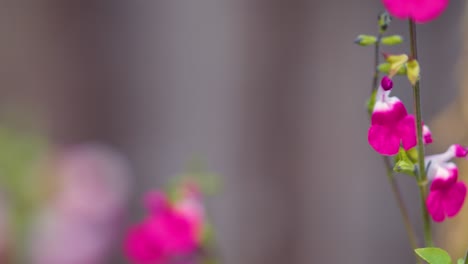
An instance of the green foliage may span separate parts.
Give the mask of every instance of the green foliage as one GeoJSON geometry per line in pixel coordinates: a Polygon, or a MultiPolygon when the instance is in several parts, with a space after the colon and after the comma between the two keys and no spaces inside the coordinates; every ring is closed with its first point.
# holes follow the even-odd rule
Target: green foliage
{"type": "Polygon", "coordinates": [[[37,193],[39,177],[33,172],[39,160],[47,149],[47,143],[45,139],[36,134],[8,129],[4,127],[0,127],[0,144],[1,148],[0,155],[0,185],[4,187],[8,193],[16,199],[27,200],[34,200],[35,198],[30,196],[37,193]]]}
{"type": "Polygon", "coordinates": [[[354,44],[355,43],[361,46],[365,46],[374,45],[377,43],[377,39],[375,36],[369,35],[360,35],[354,40],[354,44]]]}
{"type": "Polygon", "coordinates": [[[403,37],[399,35],[392,35],[390,36],[386,36],[381,38],[381,44],[390,46],[402,44],[403,42],[403,37]]]}
{"type": "Polygon", "coordinates": [[[451,264],[451,259],[449,255],[445,250],[438,248],[417,248],[419,249],[415,249],[416,254],[424,260],[430,264],[451,264]]]}
{"type": "Polygon", "coordinates": [[[464,259],[461,258],[457,260],[457,264],[464,264],[465,263],[464,259]]]}
{"type": "Polygon", "coordinates": [[[414,163],[408,156],[406,151],[402,148],[401,147],[395,159],[395,164],[394,168],[393,168],[395,172],[400,173],[406,174],[411,176],[415,176],[415,168],[416,168],[414,163]]]}
{"type": "MultiPolygon", "coordinates": [[[[387,63],[382,63],[378,65],[377,70],[382,73],[388,74],[390,71],[391,66],[390,63],[389,63],[385,62],[387,63]]],[[[407,69],[406,70],[406,65],[405,65],[399,69],[397,73],[397,75],[406,75],[407,69]]]]}
{"type": "Polygon", "coordinates": [[[375,89],[373,90],[371,95],[367,101],[366,106],[367,104],[367,108],[369,115],[371,115],[373,111],[375,105],[376,99],[377,90],[375,89]]]}

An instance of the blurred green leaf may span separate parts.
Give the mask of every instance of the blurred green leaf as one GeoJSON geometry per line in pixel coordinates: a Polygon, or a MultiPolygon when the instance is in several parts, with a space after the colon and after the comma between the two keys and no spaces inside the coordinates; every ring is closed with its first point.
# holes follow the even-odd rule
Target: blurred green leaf
{"type": "Polygon", "coordinates": [[[439,248],[435,248],[431,247],[433,248],[421,248],[415,249],[416,254],[426,261],[430,264],[451,264],[451,259],[449,255],[445,250],[439,248]]]}
{"type": "Polygon", "coordinates": [[[367,104],[367,110],[370,116],[372,113],[375,105],[376,99],[377,89],[375,89],[373,90],[371,95],[367,101],[366,106],[367,104]]]}

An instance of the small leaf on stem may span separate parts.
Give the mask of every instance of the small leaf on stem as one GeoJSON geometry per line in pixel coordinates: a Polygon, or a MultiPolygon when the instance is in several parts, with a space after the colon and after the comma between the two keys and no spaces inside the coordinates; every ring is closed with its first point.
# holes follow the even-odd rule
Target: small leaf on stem
{"type": "Polygon", "coordinates": [[[428,247],[430,248],[421,248],[415,249],[416,254],[426,261],[430,264],[451,264],[451,259],[449,255],[445,250],[438,248],[434,248],[428,247]]]}

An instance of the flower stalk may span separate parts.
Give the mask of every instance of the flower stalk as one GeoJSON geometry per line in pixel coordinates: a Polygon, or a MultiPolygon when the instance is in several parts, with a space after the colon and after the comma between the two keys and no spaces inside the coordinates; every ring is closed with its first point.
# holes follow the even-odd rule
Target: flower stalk
{"type": "MultiPolygon", "coordinates": [[[[420,84],[418,79],[413,86],[413,91],[414,103],[416,119],[417,139],[418,165],[419,169],[417,175],[421,204],[421,209],[424,227],[424,238],[426,247],[433,247],[433,242],[431,228],[431,222],[429,214],[425,203],[427,196],[427,179],[424,156],[423,130],[421,109],[421,105],[420,84]]],[[[416,26],[414,20],[409,20],[410,42],[411,52],[411,56],[414,60],[418,58],[417,49],[416,26]]]]}
{"type": "MultiPolygon", "coordinates": [[[[404,224],[411,248],[414,249],[418,248],[417,236],[409,217],[408,211],[403,200],[401,192],[397,182],[396,181],[393,172],[393,168],[392,163],[388,156],[382,156],[383,164],[384,162],[387,178],[394,196],[401,215],[403,219],[404,224]]],[[[382,37],[382,31],[379,31],[376,42],[374,45],[374,72],[372,81],[371,94],[372,95],[378,87],[378,82],[379,74],[378,67],[379,63],[380,47],[380,41],[382,37]]],[[[418,263],[422,263],[420,259],[416,257],[418,263]]]]}

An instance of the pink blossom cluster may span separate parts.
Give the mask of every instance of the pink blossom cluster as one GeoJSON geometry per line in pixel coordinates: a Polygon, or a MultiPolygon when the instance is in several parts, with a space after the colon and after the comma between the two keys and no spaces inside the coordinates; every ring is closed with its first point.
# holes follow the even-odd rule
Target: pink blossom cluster
{"type": "MultiPolygon", "coordinates": [[[[392,156],[397,154],[402,147],[405,151],[409,150],[417,145],[417,134],[416,130],[415,117],[407,112],[406,108],[400,98],[389,96],[393,86],[393,82],[389,77],[385,76],[382,80],[376,94],[376,100],[371,117],[371,123],[368,133],[368,141],[371,147],[381,155],[392,156]]],[[[434,221],[439,222],[443,221],[448,217],[453,217],[461,210],[466,196],[467,188],[465,183],[458,180],[458,169],[455,164],[449,161],[454,158],[465,158],[468,153],[467,149],[459,145],[453,145],[444,153],[425,157],[426,166],[428,170],[428,179],[431,183],[430,188],[430,192],[426,201],[427,208],[434,221]]],[[[424,125],[423,130],[423,138],[424,144],[428,144],[432,142],[432,138],[431,133],[428,127],[424,125]]]]}
{"type": "Polygon", "coordinates": [[[171,201],[167,198],[165,194],[157,191],[151,192],[146,195],[144,201],[147,211],[146,217],[141,221],[129,229],[124,244],[126,254],[133,263],[143,264],[190,263],[196,263],[198,252],[202,246],[203,234],[205,227],[205,215],[200,193],[196,185],[189,183],[182,185],[178,191],[178,196],[175,200],[171,201]]]}
{"type": "Polygon", "coordinates": [[[29,257],[34,264],[93,264],[108,263],[108,259],[118,237],[118,231],[123,223],[120,223],[128,199],[130,170],[127,161],[119,154],[105,146],[93,144],[77,146],[60,151],[52,163],[54,180],[57,184],[56,189],[51,198],[41,209],[37,218],[34,222],[32,229],[29,257]]]}

